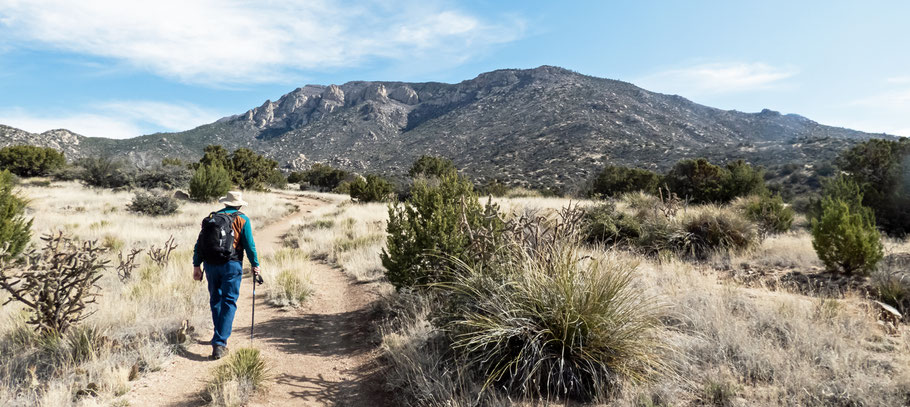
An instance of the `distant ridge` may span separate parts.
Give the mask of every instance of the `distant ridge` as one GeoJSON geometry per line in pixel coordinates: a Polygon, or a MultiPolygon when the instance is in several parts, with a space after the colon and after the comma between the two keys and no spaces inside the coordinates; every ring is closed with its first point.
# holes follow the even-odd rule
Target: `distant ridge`
{"type": "Polygon", "coordinates": [[[694,103],[680,96],[655,93],[624,82],[579,74],[559,67],[543,66],[531,70],[507,69],[489,72],[456,84],[354,81],[339,85],[307,85],[246,112],[180,133],[160,133],[124,140],[83,137],[64,129],[35,134],[0,125],[0,145],[33,144],[63,149],[70,158],[103,154],[127,157],[141,165],[159,161],[163,157],[197,158],[205,145],[220,144],[230,149],[249,147],[279,160],[287,168],[304,168],[318,161],[360,172],[404,173],[408,165],[421,154],[437,154],[452,158],[459,167],[478,179],[497,178],[519,184],[565,186],[581,183],[607,162],[663,170],[681,158],[704,156],[716,161],[742,159],[768,166],[797,162],[810,164],[830,159],[847,146],[872,137],[893,137],[822,125],[797,114],[784,115],[768,109],[755,113],[722,110],[694,103]]]}

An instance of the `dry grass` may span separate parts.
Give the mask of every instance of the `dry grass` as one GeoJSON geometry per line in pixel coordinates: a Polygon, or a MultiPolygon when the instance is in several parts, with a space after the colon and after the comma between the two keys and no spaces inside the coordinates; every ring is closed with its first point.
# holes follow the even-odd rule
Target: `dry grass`
{"type": "MultiPolygon", "coordinates": [[[[0,405],[45,405],[52,406],[116,404],[127,390],[131,370],[136,366],[140,374],[159,369],[177,348],[174,338],[184,319],[192,326],[209,326],[208,297],[204,284],[191,280],[191,255],[201,219],[218,205],[184,202],[176,216],[148,217],[127,212],[132,193],[85,188],[75,183],[55,183],[48,187],[26,186],[22,191],[31,201],[27,214],[35,219],[33,230],[36,238],[42,233],[63,230],[81,239],[97,239],[115,251],[135,247],[147,250],[136,258],[140,263],[130,280],[120,281],[112,267],[99,283],[102,295],[91,309],[93,313],[83,325],[102,333],[90,342],[92,352],[78,360],[64,356],[73,354],[75,346],[70,342],[52,343],[34,336],[22,323],[21,307],[13,302],[0,310],[0,405]],[[150,245],[162,245],[171,235],[178,246],[167,265],[155,265],[146,254],[150,245]]],[[[277,194],[251,192],[244,195],[253,205],[243,209],[256,228],[283,217],[292,208],[277,194]]],[[[287,261],[263,253],[266,271],[292,267],[300,258],[287,261]]],[[[0,301],[7,295],[0,292],[0,301]]]]}
{"type": "Polygon", "coordinates": [[[301,223],[294,226],[291,233],[284,240],[288,247],[297,249],[315,259],[322,259],[335,264],[359,281],[374,281],[382,277],[384,272],[378,255],[385,244],[385,225],[388,218],[387,205],[382,203],[354,204],[346,200],[332,205],[324,207],[314,212],[301,223]]]}
{"type": "Polygon", "coordinates": [[[670,306],[673,317],[666,321],[667,336],[675,351],[666,355],[679,372],[677,379],[670,378],[649,389],[637,389],[631,396],[647,393],[648,397],[668,405],[699,401],[697,390],[723,382],[737,387],[745,405],[897,405],[905,402],[910,381],[907,338],[888,336],[878,325],[874,316],[865,311],[862,300],[853,296],[838,300],[722,285],[713,275],[707,275],[687,263],[674,262],[667,264],[644,263],[640,281],[670,306]]]}
{"type": "Polygon", "coordinates": [[[311,279],[307,269],[309,257],[297,250],[287,249],[281,249],[271,253],[263,254],[261,261],[270,266],[263,269],[264,288],[266,289],[267,299],[272,305],[283,307],[288,306],[295,307],[303,304],[313,292],[311,279]]]}
{"type": "MultiPolygon", "coordinates": [[[[906,328],[893,336],[880,326],[868,300],[854,293],[835,299],[757,288],[748,288],[720,278],[709,262],[692,263],[670,258],[644,258],[628,251],[612,250],[610,255],[620,261],[641,262],[634,275],[635,283],[667,309],[660,329],[667,348],[662,357],[671,370],[650,384],[625,383],[615,405],[656,406],[683,405],[798,405],[815,406],[906,405],[910,400],[910,342],[906,328]]],[[[447,349],[439,347],[440,330],[432,326],[428,312],[440,305],[404,295],[396,300],[410,304],[411,311],[395,310],[396,317],[383,329],[383,348],[392,367],[388,376],[412,405],[470,405],[477,388],[455,377],[470,377],[444,362],[447,349]]],[[[726,256],[726,261],[804,270],[820,265],[811,245],[811,238],[804,230],[767,238],[751,250],[726,256]]],[[[498,199],[502,208],[523,212],[526,204],[543,213],[569,203],[567,199],[498,199]]],[[[889,241],[891,252],[910,252],[910,244],[902,241],[889,241]]],[[[618,205],[623,211],[634,211],[634,200],[618,205]]]]}

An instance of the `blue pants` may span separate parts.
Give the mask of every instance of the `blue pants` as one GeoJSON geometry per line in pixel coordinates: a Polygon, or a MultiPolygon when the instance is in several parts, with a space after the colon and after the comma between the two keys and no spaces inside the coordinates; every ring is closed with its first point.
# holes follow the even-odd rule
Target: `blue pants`
{"type": "Polygon", "coordinates": [[[205,264],[204,268],[208,284],[208,288],[210,295],[210,305],[214,328],[214,334],[211,341],[212,345],[226,346],[227,340],[231,334],[233,321],[236,309],[236,302],[239,297],[239,290],[242,277],[242,263],[237,261],[231,261],[222,265],[213,265],[205,264]]]}

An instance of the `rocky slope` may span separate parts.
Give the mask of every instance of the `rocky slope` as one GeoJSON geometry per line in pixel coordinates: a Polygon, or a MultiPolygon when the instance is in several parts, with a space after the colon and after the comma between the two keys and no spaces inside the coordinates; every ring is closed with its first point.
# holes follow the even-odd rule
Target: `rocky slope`
{"type": "Polygon", "coordinates": [[[851,143],[879,135],[826,126],[797,115],[782,115],[769,109],[756,114],[722,110],[700,105],[678,96],[650,92],[625,82],[587,76],[556,67],[545,66],[529,70],[497,70],[457,84],[355,81],[336,86],[307,85],[246,112],[181,133],[156,134],[120,141],[86,138],[61,130],[35,135],[0,127],[0,144],[40,144],[64,149],[71,158],[93,153],[125,156],[144,164],[167,156],[196,157],[206,144],[221,144],[228,148],[249,147],[270,155],[289,168],[302,168],[319,161],[357,171],[399,174],[420,154],[439,154],[452,158],[458,166],[477,178],[498,178],[526,185],[571,185],[584,181],[607,162],[664,170],[682,157],[706,156],[718,161],[739,158],[770,166],[794,162],[812,163],[828,159],[851,143]]]}

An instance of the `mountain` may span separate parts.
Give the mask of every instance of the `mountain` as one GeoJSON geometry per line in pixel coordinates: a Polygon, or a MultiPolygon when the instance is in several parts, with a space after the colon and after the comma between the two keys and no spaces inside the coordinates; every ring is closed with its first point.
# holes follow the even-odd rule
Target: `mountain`
{"type": "Polygon", "coordinates": [[[62,148],[70,158],[103,154],[129,158],[143,165],[168,157],[196,158],[208,144],[220,144],[229,149],[248,147],[271,156],[288,169],[304,168],[317,161],[359,172],[380,172],[392,175],[403,174],[414,159],[422,154],[437,154],[452,158],[458,167],[478,179],[497,178],[519,184],[568,186],[583,182],[605,164],[612,163],[663,170],[682,158],[704,156],[717,162],[740,159],[771,167],[796,162],[811,164],[831,159],[842,149],[867,138],[887,136],[822,125],[799,115],[784,115],[767,109],[757,113],[722,110],[698,104],[679,96],[651,92],[626,82],[588,76],[557,67],[545,66],[527,70],[506,69],[489,72],[456,84],[354,81],[337,86],[307,85],[246,112],[183,132],[155,134],[124,140],[82,137],[62,129],[35,135],[0,126],[0,145],[28,143],[62,148]]]}

